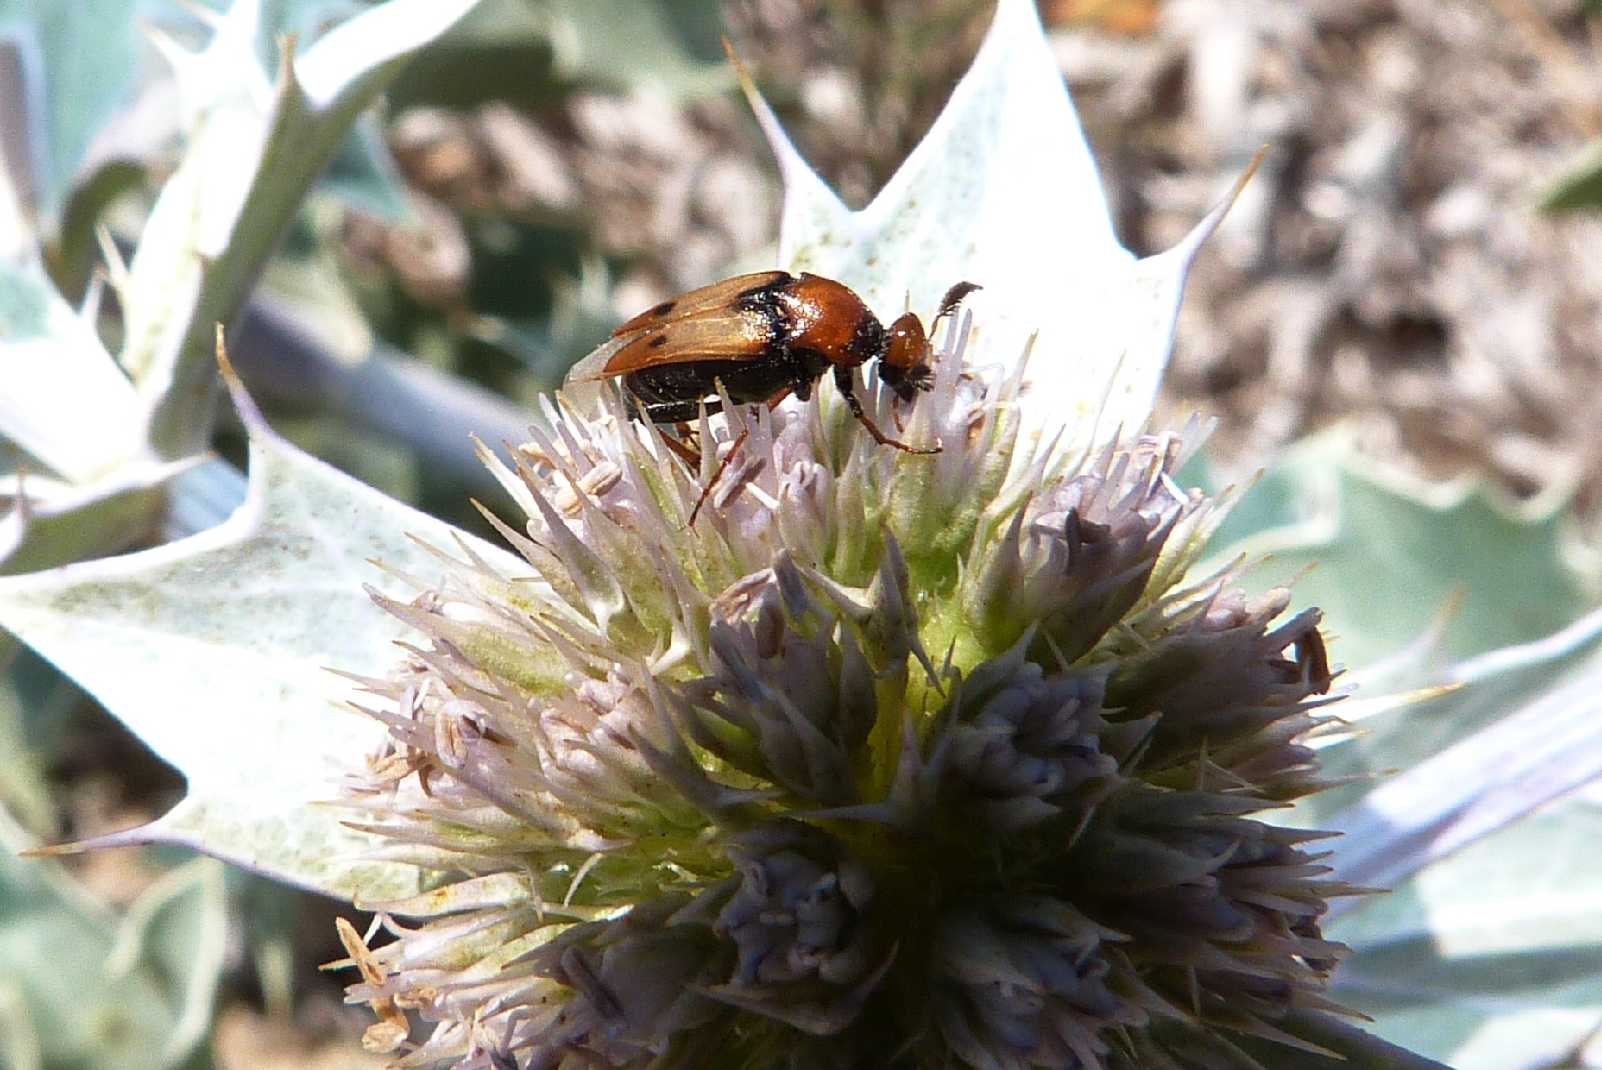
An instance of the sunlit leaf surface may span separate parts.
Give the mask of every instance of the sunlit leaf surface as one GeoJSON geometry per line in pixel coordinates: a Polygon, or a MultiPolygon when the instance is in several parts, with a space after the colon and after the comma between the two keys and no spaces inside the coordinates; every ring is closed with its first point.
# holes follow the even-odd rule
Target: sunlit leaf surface
{"type": "Polygon", "coordinates": [[[752,98],[786,184],[779,257],[782,266],[837,278],[850,284],[884,317],[909,307],[929,317],[948,287],[965,279],[985,288],[969,300],[979,326],[980,359],[1015,363],[1034,339],[1024,410],[1026,425],[1052,433],[1067,424],[1067,441],[1081,444],[1145,422],[1168,358],[1185,274],[1202,241],[1221,220],[1227,199],[1172,251],[1139,261],[1120,244],[1112,228],[1098,172],[1033,6],[1025,0],[1002,0],[984,45],[928,134],[865,210],[853,212],[812,172],[760,98],[752,98]]]}
{"type": "MultiPolygon", "coordinates": [[[[379,676],[393,664],[402,627],[373,606],[362,586],[373,583],[405,596],[371,564],[375,559],[409,575],[438,578],[439,565],[411,536],[451,550],[455,533],[445,525],[379,494],[258,429],[253,441],[251,490],[243,507],[223,526],[149,551],[0,580],[0,621],[78,682],[188,779],[188,794],[173,812],[115,841],[182,843],[317,890],[349,896],[358,886],[373,897],[415,889],[416,871],[361,861],[369,842],[341,825],[339,811],[317,803],[335,797],[339,770],[379,743],[379,725],[335,706],[353,692],[330,668],[379,676]]],[[[478,552],[503,562],[502,552],[480,544],[478,552]]]]}

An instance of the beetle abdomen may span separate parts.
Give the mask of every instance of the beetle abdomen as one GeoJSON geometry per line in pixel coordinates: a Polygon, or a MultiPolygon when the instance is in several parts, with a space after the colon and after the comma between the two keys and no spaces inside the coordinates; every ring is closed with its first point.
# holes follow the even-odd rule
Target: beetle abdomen
{"type": "MultiPolygon", "coordinates": [[[[737,404],[765,402],[785,388],[794,386],[798,370],[804,372],[811,369],[797,366],[814,364],[804,353],[789,357],[754,361],[706,360],[647,367],[625,375],[623,381],[626,392],[634,398],[639,408],[655,422],[677,422],[697,419],[704,399],[709,413],[719,412],[722,406],[717,394],[717,383],[721,382],[731,401],[737,404]]],[[[822,364],[817,361],[817,370],[810,373],[812,380],[821,374],[822,364]]]]}

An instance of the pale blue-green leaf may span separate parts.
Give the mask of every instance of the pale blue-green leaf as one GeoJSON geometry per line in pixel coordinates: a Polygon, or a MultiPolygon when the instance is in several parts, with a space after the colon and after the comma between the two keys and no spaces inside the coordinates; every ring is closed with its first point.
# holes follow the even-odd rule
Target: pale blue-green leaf
{"type": "Polygon", "coordinates": [[[169,1001],[177,1015],[161,1051],[164,1062],[173,1065],[195,1049],[209,1031],[227,953],[228,905],[224,867],[213,859],[199,858],[164,874],[139,895],[120,922],[108,955],[106,971],[112,977],[129,975],[143,963],[155,968],[169,987],[169,1001]]]}
{"type": "MultiPolygon", "coordinates": [[[[201,14],[224,0],[196,0],[188,6],[176,0],[96,0],[79,3],[0,0],[0,39],[20,51],[20,106],[6,108],[7,119],[22,142],[22,157],[13,163],[26,172],[29,199],[48,233],[53,234],[77,187],[114,157],[127,155],[127,145],[112,131],[130,114],[140,93],[150,84],[149,48],[142,27],[160,25],[176,29],[195,23],[186,6],[201,14]]],[[[271,37],[306,24],[310,8],[329,8],[329,0],[271,0],[267,31],[271,37]]],[[[158,141],[141,139],[140,147],[145,153],[158,147],[158,141]]]]}
{"type": "Polygon", "coordinates": [[[60,297],[31,248],[9,260],[0,260],[0,436],[71,482],[89,482],[130,458],[137,450],[142,432],[133,387],[102,346],[91,325],[60,297]]]}
{"type": "Polygon", "coordinates": [[[1262,477],[1216,535],[1214,564],[1240,554],[1269,556],[1245,578],[1254,591],[1294,580],[1297,602],[1323,608],[1334,658],[1348,666],[1363,667],[1400,649],[1427,629],[1450,601],[1461,596],[1461,605],[1446,625],[1438,654],[1443,662],[1537,639],[1565,627],[1592,604],[1583,578],[1566,560],[1566,528],[1560,500],[1550,499],[1521,506],[1501,502],[1485,485],[1468,479],[1445,484],[1422,484],[1388,472],[1380,462],[1359,453],[1349,429],[1338,428],[1295,445],[1262,477]]]}
{"type": "Polygon", "coordinates": [[[257,0],[240,0],[220,23],[207,49],[191,55],[168,43],[192,132],[186,153],[160,195],[143,235],[122,294],[128,330],[120,357],[148,409],[148,440],[158,455],[177,458],[202,449],[209,431],[215,376],[210,350],[213,324],[230,321],[303,194],[337,148],[357,116],[415,52],[459,20],[477,0],[389,0],[328,31],[298,59],[285,55],[276,86],[270,92],[253,47],[260,14],[257,0]]]}
{"type": "Polygon", "coordinates": [[[0,441],[26,452],[30,460],[5,465],[17,471],[0,479],[0,572],[28,571],[120,549],[151,527],[161,507],[166,482],[185,468],[186,462],[167,464],[147,460],[142,453],[142,427],[132,386],[99,341],[88,316],[71,309],[54,289],[31,246],[0,262],[0,441]],[[61,479],[32,469],[42,464],[61,479]]]}
{"type": "Polygon", "coordinates": [[[718,0],[486,0],[451,33],[451,43],[467,52],[516,49],[538,56],[541,45],[549,48],[554,71],[563,81],[635,90],[681,101],[711,92],[722,92],[734,83],[718,42],[725,28],[718,0]]]}
{"type": "MultiPolygon", "coordinates": [[[[1352,678],[1389,687],[1461,688],[1426,702],[1401,705],[1363,722],[1361,737],[1326,753],[1327,768],[1335,775],[1411,770],[1408,776],[1377,786],[1365,783],[1310,800],[1305,808],[1318,819],[1356,830],[1352,816],[1331,818],[1334,809],[1368,793],[1378,806],[1392,793],[1404,793],[1412,777],[1428,778],[1449,750],[1475,765],[1442,774],[1392,809],[1409,810],[1425,796],[1441,807],[1472,805],[1476,786],[1537,771],[1535,779],[1572,786],[1574,774],[1543,762],[1572,763],[1583,772],[1585,723],[1555,690],[1564,683],[1558,672],[1594,639],[1597,618],[1572,623],[1594,604],[1581,574],[1567,564],[1565,529],[1560,511],[1550,503],[1516,510],[1473,482],[1426,486],[1407,482],[1358,452],[1350,434],[1338,429],[1298,444],[1253,485],[1217,534],[1215,562],[1267,554],[1245,579],[1252,590],[1293,582],[1297,602],[1322,608],[1335,660],[1357,668],[1352,678]],[[1516,762],[1495,757],[1526,731],[1533,740],[1573,733],[1562,746],[1533,747],[1516,762]],[[1407,663],[1377,681],[1376,668],[1400,653],[1407,663]],[[1472,734],[1505,719],[1510,722],[1474,742],[1472,734]],[[1516,719],[1512,713],[1528,705],[1532,711],[1516,719]]],[[[1352,860],[1357,880],[1384,883],[1398,874],[1368,869],[1352,860]]],[[[1353,706],[1374,697],[1372,687],[1358,687],[1353,706]]],[[[1431,838],[1444,832],[1427,819],[1431,838]]],[[[1583,696],[1584,683],[1569,689],[1583,696]]]]}
{"type": "Polygon", "coordinates": [[[711,0],[548,0],[546,29],[559,73],[566,78],[657,92],[668,97],[685,98],[723,90],[733,83],[718,45],[722,22],[719,5],[711,0]]]}
{"type": "MultiPolygon", "coordinates": [[[[262,0],[262,34],[259,43],[264,47],[276,46],[287,33],[304,40],[310,39],[329,24],[351,18],[370,5],[370,0],[262,0]]],[[[225,0],[206,0],[209,7],[225,7],[225,0]]]]}
{"type": "Polygon", "coordinates": [[[93,140],[109,118],[128,101],[139,70],[140,41],[134,12],[142,6],[141,0],[100,0],[94,3],[44,2],[37,0],[0,0],[0,38],[9,40],[18,51],[23,79],[21,108],[7,108],[25,141],[29,160],[16,163],[30,171],[31,197],[40,215],[49,220],[62,208],[93,140]]]}
{"type": "MultiPolygon", "coordinates": [[[[162,95],[162,75],[149,60],[149,46],[140,27],[158,27],[181,34],[193,29],[225,0],[96,0],[92,3],[39,3],[35,0],[0,0],[0,143],[25,180],[26,197],[46,233],[72,243],[58,251],[75,258],[88,250],[67,232],[77,212],[93,218],[100,194],[116,187],[115,181],[97,189],[95,181],[127,170],[107,166],[121,160],[141,165],[170,141],[169,123],[151,121],[162,95]],[[4,49],[14,50],[19,85],[6,81],[4,49]],[[76,199],[91,191],[88,204],[76,199]]],[[[330,21],[352,16],[368,6],[363,0],[265,0],[255,43],[258,54],[270,54],[287,33],[308,41],[330,21]]],[[[329,188],[387,214],[396,211],[399,197],[385,167],[385,152],[371,140],[348,140],[329,188]]]]}
{"type": "Polygon", "coordinates": [[[194,466],[193,460],[167,464],[138,460],[126,463],[107,476],[81,486],[40,478],[0,477],[0,501],[11,507],[0,518],[0,574],[29,572],[116,552],[151,533],[165,505],[166,490],[171,480],[194,466]]]}
{"type": "MultiPolygon", "coordinates": [[[[475,6],[478,0],[387,0],[328,30],[293,66],[311,108],[323,122],[336,121],[345,128],[417,50],[432,41],[456,24],[475,6]]],[[[307,143],[318,140],[307,131],[307,143]]],[[[329,147],[325,144],[319,146],[326,154],[329,147]]]]}
{"type": "Polygon", "coordinates": [[[0,808],[0,1023],[5,1029],[0,1052],[26,1066],[30,1050],[45,1066],[70,1066],[93,1070],[159,1070],[173,1065],[164,1052],[180,1011],[164,978],[145,960],[115,975],[107,969],[107,955],[116,933],[116,919],[71,881],[53,860],[17,858],[17,852],[35,845],[0,808]]]}
{"type": "Polygon", "coordinates": [[[1597,610],[1554,637],[1519,648],[1508,648],[1452,666],[1440,674],[1438,683],[1458,689],[1435,700],[1388,715],[1398,723],[1385,726],[1390,746],[1377,751],[1366,738],[1353,745],[1368,762],[1388,761],[1401,771],[1372,786],[1359,801],[1326,819],[1346,835],[1333,849],[1343,880],[1384,888],[1489,836],[1602,776],[1602,657],[1594,649],[1602,628],[1602,610],[1597,610]]]}
{"type": "Polygon", "coordinates": [[[47,759],[53,755],[48,746],[57,738],[62,722],[76,695],[70,685],[8,635],[0,634],[0,808],[8,811],[33,836],[53,835],[57,827],[57,815],[46,774],[47,759]]]}
{"type": "Polygon", "coordinates": [[[505,555],[360,484],[275,438],[242,400],[252,435],[250,488],[244,505],[220,527],[151,550],[0,581],[0,625],[12,630],[73,679],[186,776],[189,791],[181,803],[158,821],[101,843],[181,843],[315,890],[348,897],[358,888],[373,899],[415,888],[416,874],[408,868],[361,860],[373,841],[343,826],[339,810],[318,803],[336,796],[338,773],[379,743],[379,725],[335,706],[353,694],[328,668],[377,676],[387,673],[397,655],[392,644],[405,630],[371,604],[361,586],[382,580],[371,560],[428,580],[439,580],[443,569],[410,535],[450,550],[461,537],[497,567],[518,572],[505,555]]]}
{"type": "Polygon", "coordinates": [[[405,198],[403,181],[384,141],[379,123],[371,114],[360,116],[334,155],[317,189],[367,213],[386,221],[399,222],[408,219],[409,207],[405,198]]]}
{"type": "Polygon", "coordinates": [[[42,1046],[35,1030],[20,981],[13,979],[0,980],[0,1070],[43,1070],[43,1057],[42,1046]]]}
{"type": "Polygon", "coordinates": [[[1392,1041],[1436,1057],[1461,1070],[1527,1070],[1552,1065],[1580,1044],[1602,1021],[1602,851],[1602,810],[1593,797],[1578,797],[1502,831],[1422,871],[1388,895],[1371,899],[1335,923],[1329,934],[1351,944],[1357,952],[1337,973],[1333,997],[1376,1018],[1375,1030],[1392,1041]]]}
{"type": "Polygon", "coordinates": [[[906,305],[928,317],[949,285],[965,279],[985,287],[969,299],[979,328],[977,360],[1015,364],[1038,332],[1026,379],[1025,426],[1053,430],[1067,422],[1070,442],[1081,444],[1145,422],[1166,364],[1183,281],[1196,249],[1222,218],[1227,199],[1172,251],[1138,262],[1113,233],[1102,186],[1063,80],[1030,0],[1001,0],[992,26],[972,65],[929,132],[871,203],[859,212],[850,211],[808,166],[753,89],[752,104],[776,155],[785,187],[779,259],[782,266],[835,277],[854,287],[882,315],[897,313],[906,305]]]}
{"type": "Polygon", "coordinates": [[[1602,609],[1546,641],[1493,652],[1452,667],[1442,679],[1462,689],[1402,715],[1415,729],[1382,754],[1405,770],[1378,783],[1350,808],[1316,822],[1346,834],[1333,844],[1335,868],[1345,881],[1397,890],[1385,898],[1336,903],[1334,934],[1358,952],[1336,977],[1346,1000],[1379,1018],[1379,1032],[1394,1041],[1447,1059],[1460,1069],[1543,1065],[1577,1045],[1602,1019],[1602,867],[1594,847],[1602,822],[1595,792],[1575,793],[1602,775],[1602,654],[1595,649],[1602,609]],[[1491,725],[1426,758],[1429,741],[1490,719],[1491,725]]]}

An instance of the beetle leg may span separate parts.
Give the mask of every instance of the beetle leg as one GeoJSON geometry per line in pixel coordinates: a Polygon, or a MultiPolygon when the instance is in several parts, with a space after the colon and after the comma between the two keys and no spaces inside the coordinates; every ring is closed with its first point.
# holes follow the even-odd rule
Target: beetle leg
{"type": "MultiPolygon", "coordinates": [[[[721,459],[712,477],[703,489],[692,511],[686,526],[692,527],[700,511],[736,454],[744,444],[749,435],[749,425],[738,435],[728,451],[721,459]]],[[[766,402],[769,411],[775,410],[782,401],[791,394],[792,388],[786,387],[766,402]]]]}
{"type": "Polygon", "coordinates": [[[941,447],[915,447],[886,436],[866,413],[860,401],[855,395],[851,369],[843,364],[834,366],[834,376],[836,387],[844,398],[851,413],[880,445],[890,446],[908,453],[919,454],[933,454],[941,452],[941,447]]]}
{"type": "Polygon", "coordinates": [[[691,447],[685,440],[690,432],[689,425],[681,423],[675,429],[678,437],[665,433],[660,436],[664,444],[676,455],[694,470],[699,468],[701,457],[700,452],[691,447]]]}
{"type": "Polygon", "coordinates": [[[701,509],[708,499],[738,450],[742,447],[749,434],[748,428],[741,431],[734,441],[729,450],[719,461],[718,465],[711,478],[702,489],[689,517],[686,527],[693,527],[701,509]]]}

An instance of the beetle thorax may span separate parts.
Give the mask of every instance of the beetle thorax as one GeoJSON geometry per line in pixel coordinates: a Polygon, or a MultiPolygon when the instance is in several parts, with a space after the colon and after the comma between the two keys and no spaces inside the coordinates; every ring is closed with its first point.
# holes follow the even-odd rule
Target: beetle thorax
{"type": "Polygon", "coordinates": [[[791,350],[807,350],[818,354],[832,364],[854,367],[882,354],[884,330],[876,317],[858,297],[843,285],[821,277],[803,274],[793,285],[774,292],[775,301],[784,321],[782,326],[783,340],[791,350]]]}

